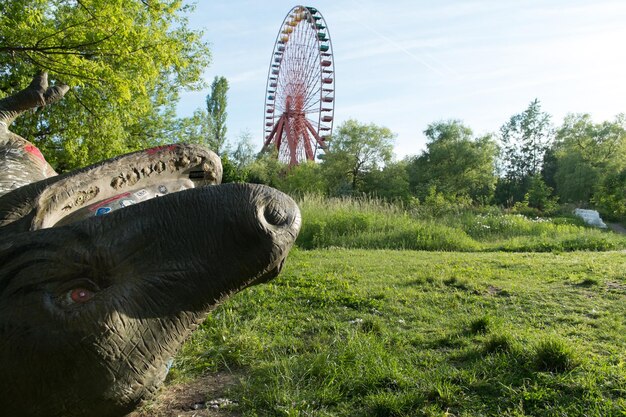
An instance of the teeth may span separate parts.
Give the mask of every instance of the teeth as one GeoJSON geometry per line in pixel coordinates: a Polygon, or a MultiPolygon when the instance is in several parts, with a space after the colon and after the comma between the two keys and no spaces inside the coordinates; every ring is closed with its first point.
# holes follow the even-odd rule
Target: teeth
{"type": "Polygon", "coordinates": [[[154,166],[154,171],[157,171],[155,172],[160,173],[164,171],[165,169],[165,163],[161,161],[158,161],[154,166]]]}
{"type": "Polygon", "coordinates": [[[129,185],[132,185],[139,181],[140,175],[140,174],[137,170],[133,170],[126,175],[126,179],[129,185]]]}
{"type": "Polygon", "coordinates": [[[136,183],[141,179],[149,176],[154,172],[161,173],[169,169],[172,172],[187,168],[193,165],[201,167],[201,171],[197,170],[190,172],[189,178],[194,179],[203,179],[211,181],[215,179],[214,166],[207,160],[200,156],[193,157],[193,162],[186,154],[177,159],[171,159],[166,162],[162,161],[158,161],[152,165],[148,165],[140,169],[135,168],[112,179],[110,186],[116,190],[128,185],[132,185],[136,183]]]}
{"type": "Polygon", "coordinates": [[[178,168],[187,168],[185,167],[189,166],[190,162],[189,158],[187,156],[183,156],[182,158],[177,161],[176,160],[174,165],[178,168]]]}
{"type": "Polygon", "coordinates": [[[121,186],[125,183],[124,178],[120,177],[115,177],[111,182],[111,184],[110,184],[112,188],[117,189],[121,188],[121,186]]]}

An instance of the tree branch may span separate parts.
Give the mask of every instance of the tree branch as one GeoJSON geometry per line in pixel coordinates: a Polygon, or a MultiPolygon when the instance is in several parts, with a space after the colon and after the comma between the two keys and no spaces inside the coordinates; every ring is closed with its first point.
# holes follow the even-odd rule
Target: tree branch
{"type": "Polygon", "coordinates": [[[47,72],[41,72],[33,78],[33,80],[28,87],[13,95],[0,100],[0,122],[4,123],[8,126],[23,112],[33,108],[45,106],[61,99],[69,89],[69,85],[61,84],[51,87],[48,86],[48,79],[47,72]]]}
{"type": "Polygon", "coordinates": [[[87,23],[94,19],[93,18],[87,20],[83,22],[78,22],[72,25],[67,26],[60,29],[48,35],[43,37],[35,42],[35,46],[38,47],[41,43],[47,39],[49,39],[59,34],[75,27],[78,27],[87,23]]]}

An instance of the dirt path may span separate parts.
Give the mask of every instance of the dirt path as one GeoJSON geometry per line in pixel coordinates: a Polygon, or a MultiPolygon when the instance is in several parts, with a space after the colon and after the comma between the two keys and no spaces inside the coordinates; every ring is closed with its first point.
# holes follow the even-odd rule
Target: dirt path
{"type": "Polygon", "coordinates": [[[228,372],[222,372],[215,374],[207,375],[186,383],[167,385],[162,388],[156,399],[146,404],[139,410],[126,417],[239,417],[242,415],[232,410],[233,403],[237,404],[236,399],[228,398],[227,391],[238,383],[238,377],[228,372]]]}

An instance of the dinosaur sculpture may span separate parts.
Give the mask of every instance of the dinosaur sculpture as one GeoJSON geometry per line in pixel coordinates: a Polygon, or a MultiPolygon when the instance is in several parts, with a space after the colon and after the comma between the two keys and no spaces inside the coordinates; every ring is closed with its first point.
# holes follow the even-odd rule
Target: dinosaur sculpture
{"type": "Polygon", "coordinates": [[[178,144],[125,155],[68,174],[57,175],[33,145],[8,130],[11,121],[27,108],[48,104],[64,96],[67,86],[48,87],[46,74],[39,75],[27,89],[0,102],[0,416],[45,417],[122,417],[155,392],[167,374],[168,364],[180,346],[216,304],[229,295],[248,286],[276,277],[300,228],[299,208],[289,197],[269,187],[246,184],[215,185],[221,181],[221,166],[218,156],[202,147],[178,144]]]}

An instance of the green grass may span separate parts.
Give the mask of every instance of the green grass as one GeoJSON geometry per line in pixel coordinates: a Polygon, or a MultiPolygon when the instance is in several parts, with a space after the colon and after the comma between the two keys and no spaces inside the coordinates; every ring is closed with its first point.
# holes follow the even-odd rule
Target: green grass
{"type": "Polygon", "coordinates": [[[484,209],[480,212],[467,210],[445,212],[435,215],[423,206],[412,209],[407,209],[375,199],[331,198],[307,195],[299,199],[303,220],[303,226],[297,242],[300,247],[308,249],[336,247],[374,249],[396,249],[477,252],[482,251],[536,252],[549,252],[587,250],[600,251],[626,249],[626,237],[614,233],[586,227],[580,220],[572,217],[544,218],[528,218],[521,215],[505,214],[494,208],[484,209]]]}
{"type": "Polygon", "coordinates": [[[178,356],[172,374],[174,379],[225,369],[236,369],[242,383],[229,394],[239,401],[239,412],[247,416],[626,416],[626,254],[618,252],[533,253],[470,253],[335,249],[293,250],[281,275],[272,282],[239,293],[215,310],[178,356]]]}

